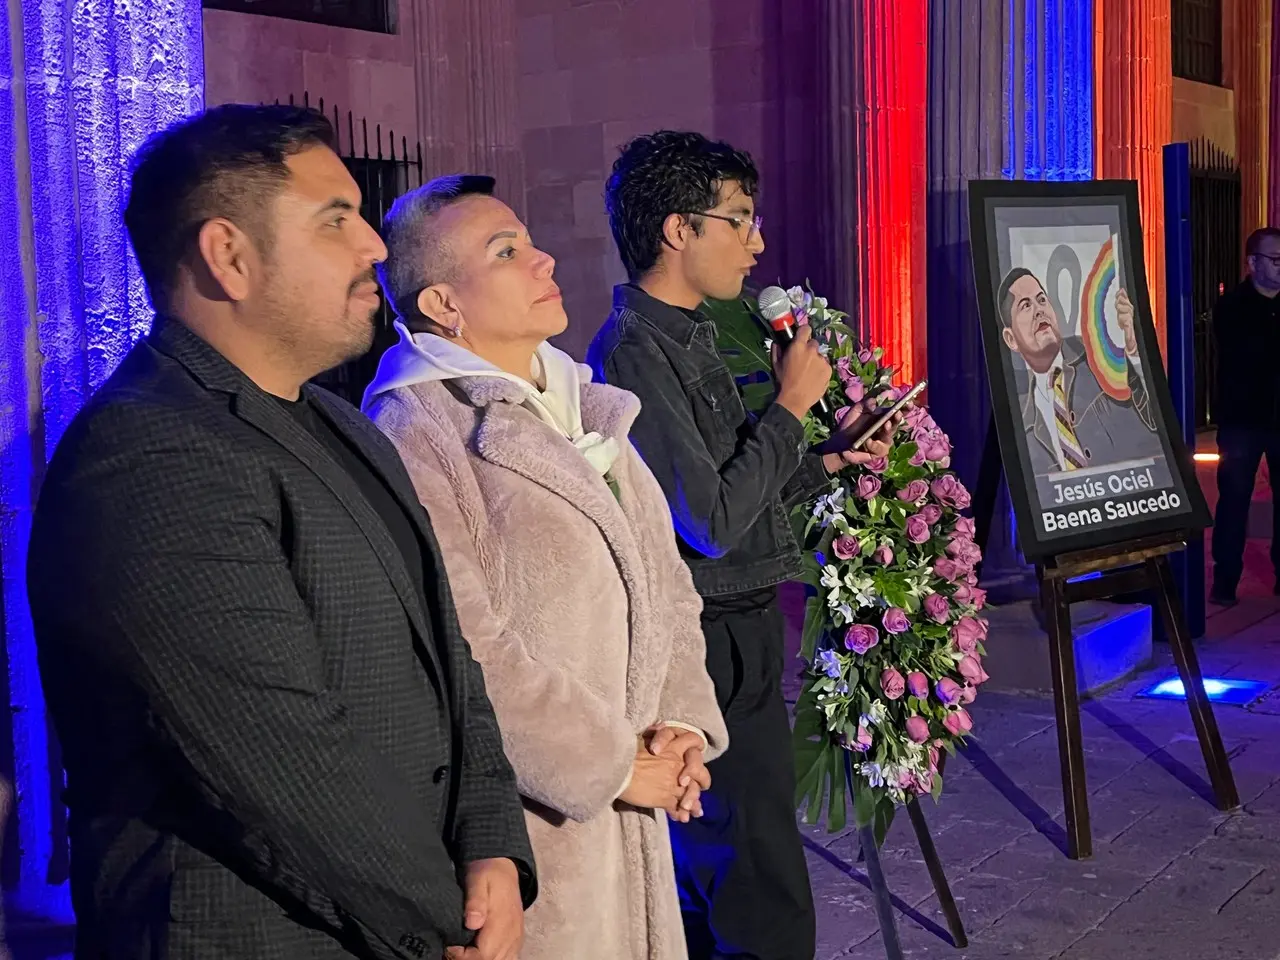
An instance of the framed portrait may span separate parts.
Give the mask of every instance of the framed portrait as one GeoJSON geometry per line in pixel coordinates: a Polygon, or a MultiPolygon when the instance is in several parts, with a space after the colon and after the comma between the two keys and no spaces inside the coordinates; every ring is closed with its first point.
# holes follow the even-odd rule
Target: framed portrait
{"type": "Polygon", "coordinates": [[[1209,525],[1209,513],[1174,413],[1151,310],[1145,272],[1136,183],[1131,181],[1041,182],[1000,180],[969,183],[971,245],[994,419],[1023,555],[1030,560],[1166,532],[1201,530],[1209,525]]]}

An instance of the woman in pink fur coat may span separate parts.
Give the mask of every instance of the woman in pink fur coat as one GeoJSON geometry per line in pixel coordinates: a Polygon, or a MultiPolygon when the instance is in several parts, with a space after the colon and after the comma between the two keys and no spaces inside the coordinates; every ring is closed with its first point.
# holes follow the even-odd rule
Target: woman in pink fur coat
{"type": "Polygon", "coordinates": [[[705,666],[699,599],[678,551],[664,494],[626,437],[640,405],[630,393],[590,381],[590,371],[545,342],[568,325],[549,256],[536,248],[515,213],[493,197],[490,178],[454,177],[434,181],[398,201],[383,224],[390,255],[381,279],[399,316],[400,342],[384,354],[364,408],[398,447],[439,538],[461,625],[484,674],[523,797],[541,890],[527,914],[523,960],[683,960],[686,956],[666,818],[699,815],[698,788],[707,782],[703,763],[725,750],[727,737],[705,666]]]}

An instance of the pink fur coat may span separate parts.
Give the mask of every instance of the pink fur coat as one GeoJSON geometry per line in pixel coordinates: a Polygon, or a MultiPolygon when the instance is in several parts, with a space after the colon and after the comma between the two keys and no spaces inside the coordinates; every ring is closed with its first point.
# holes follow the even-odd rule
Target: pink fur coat
{"type": "Polygon", "coordinates": [[[519,387],[496,377],[465,377],[448,382],[417,383],[376,396],[367,411],[399,449],[439,539],[464,634],[483,670],[525,805],[540,881],[540,896],[528,912],[522,960],[685,960],[684,942],[665,813],[631,808],[614,800],[628,780],[639,734],[656,721],[676,721],[702,730],[709,741],[708,760],[726,749],[727,735],[705,667],[699,598],[677,549],[668,507],[654,478],[625,437],[640,407],[633,395],[601,383],[581,385],[582,427],[617,439],[623,451],[612,468],[621,499],[572,444],[522,406],[519,387]]]}

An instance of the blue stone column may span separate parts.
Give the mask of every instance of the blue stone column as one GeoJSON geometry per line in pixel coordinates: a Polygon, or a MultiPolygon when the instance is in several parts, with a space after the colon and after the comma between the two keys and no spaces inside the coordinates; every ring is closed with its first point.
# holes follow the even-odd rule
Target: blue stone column
{"type": "MultiPolygon", "coordinates": [[[[974,179],[1091,179],[1093,167],[1092,50],[1092,0],[931,0],[929,7],[928,278],[928,339],[931,412],[955,444],[953,462],[963,481],[973,490],[988,428],[990,405],[969,241],[967,182],[974,179]]],[[[1001,489],[983,571],[985,581],[1019,579],[1028,572],[1014,544],[1014,530],[1007,492],[1001,489]]]]}
{"type": "Polygon", "coordinates": [[[0,872],[9,906],[27,915],[56,921],[70,918],[61,763],[41,693],[25,592],[25,557],[33,506],[47,460],[73,415],[149,326],[151,316],[141,277],[125,236],[121,214],[127,197],[128,158],[149,134],[202,107],[204,73],[200,0],[10,0],[0,19],[0,239],[0,539],[0,620],[7,679],[0,730],[0,765],[17,787],[16,809],[8,824],[0,872]]]}

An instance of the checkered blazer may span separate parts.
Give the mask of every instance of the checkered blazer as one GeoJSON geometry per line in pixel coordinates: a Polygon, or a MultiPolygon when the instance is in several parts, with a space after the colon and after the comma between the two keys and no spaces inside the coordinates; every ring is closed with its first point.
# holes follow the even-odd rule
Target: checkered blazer
{"type": "Polygon", "coordinates": [[[460,633],[431,525],[391,444],[355,409],[319,389],[307,388],[313,404],[380,471],[413,519],[424,546],[426,609],[386,525],[318,440],[209,346],[177,323],[160,321],[74,421],[53,457],[36,510],[28,566],[28,586],[45,691],[62,746],[67,778],[78,960],[396,958],[440,957],[444,946],[467,942],[457,868],[474,859],[510,856],[520,867],[527,905],[536,893],[523,812],[479,669],[460,633]]]}

